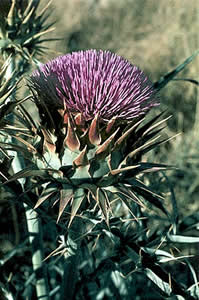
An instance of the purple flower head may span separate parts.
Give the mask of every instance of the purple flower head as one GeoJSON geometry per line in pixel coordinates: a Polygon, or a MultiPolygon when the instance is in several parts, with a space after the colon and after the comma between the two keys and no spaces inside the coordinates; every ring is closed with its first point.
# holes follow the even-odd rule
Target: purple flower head
{"type": "Polygon", "coordinates": [[[130,120],[146,113],[151,108],[157,105],[155,98],[155,91],[152,86],[152,84],[139,68],[133,65],[123,58],[108,51],[87,50],[64,55],[50,61],[32,74],[31,79],[32,84],[38,95],[42,98],[46,105],[57,106],[62,106],[72,113],[81,113],[83,119],[87,121],[92,119],[98,114],[100,120],[107,121],[114,117],[124,120],[130,120]]]}

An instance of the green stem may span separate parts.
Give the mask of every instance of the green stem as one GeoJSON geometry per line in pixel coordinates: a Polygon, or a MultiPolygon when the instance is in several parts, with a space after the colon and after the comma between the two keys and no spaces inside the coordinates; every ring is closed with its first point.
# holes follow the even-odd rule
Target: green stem
{"type": "MultiPolygon", "coordinates": [[[[46,271],[46,267],[43,263],[43,250],[42,227],[38,215],[35,211],[31,209],[24,203],[25,212],[27,225],[29,236],[29,240],[32,247],[32,261],[33,269],[36,274],[36,291],[38,299],[47,300],[49,299],[49,294],[47,280],[46,271]]],[[[14,158],[12,163],[12,167],[14,174],[24,169],[25,164],[22,156],[17,152],[13,151],[9,151],[9,156],[10,154],[14,158]]],[[[6,78],[11,77],[13,72],[15,68],[15,59],[13,56],[7,70],[6,74],[6,78]]],[[[21,185],[23,190],[24,190],[25,179],[18,179],[21,185]]],[[[10,97],[10,101],[12,101],[13,95],[11,99],[10,97]]],[[[16,140],[11,142],[16,143],[16,140]]]]}
{"type": "Polygon", "coordinates": [[[64,273],[62,281],[61,290],[61,298],[59,299],[68,300],[72,300],[74,299],[76,284],[78,280],[79,267],[81,258],[81,242],[80,235],[81,237],[81,232],[83,232],[83,224],[79,218],[75,218],[70,229],[68,231],[67,245],[73,253],[68,257],[66,259],[64,266],[64,273]]]}
{"type": "Polygon", "coordinates": [[[32,261],[33,269],[36,275],[36,291],[37,297],[38,299],[47,300],[49,299],[49,293],[47,279],[47,271],[45,263],[43,261],[44,256],[43,255],[43,242],[42,229],[41,222],[36,211],[31,209],[25,204],[24,205],[26,213],[26,218],[29,235],[29,241],[32,247],[32,261]]]}

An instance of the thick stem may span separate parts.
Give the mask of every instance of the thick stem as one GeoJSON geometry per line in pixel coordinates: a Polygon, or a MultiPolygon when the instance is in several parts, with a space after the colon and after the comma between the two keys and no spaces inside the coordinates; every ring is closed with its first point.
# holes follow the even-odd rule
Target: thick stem
{"type": "Polygon", "coordinates": [[[68,232],[67,245],[72,249],[73,255],[67,257],[64,266],[64,275],[62,280],[61,291],[60,299],[67,300],[72,300],[74,299],[76,284],[78,280],[78,275],[80,262],[81,252],[80,254],[81,248],[81,242],[80,235],[81,237],[81,232],[83,232],[82,223],[80,219],[79,218],[75,218],[72,224],[71,228],[68,232]]]}
{"type": "MultiPolygon", "coordinates": [[[[29,235],[29,240],[32,247],[32,261],[33,269],[36,274],[36,291],[38,299],[47,300],[49,299],[49,293],[48,289],[46,271],[46,267],[43,263],[43,252],[42,227],[39,218],[35,210],[30,209],[24,202],[27,226],[29,235]]],[[[12,163],[12,167],[14,174],[24,169],[25,165],[23,157],[17,152],[13,151],[9,151],[9,156],[10,154],[14,158],[12,163]]],[[[13,57],[8,67],[6,74],[6,79],[11,77],[15,67],[15,58],[13,57]]],[[[22,179],[17,180],[21,183],[22,190],[24,190],[25,179],[22,179]]],[[[11,143],[16,143],[16,141],[13,141],[11,137],[11,143]]],[[[13,96],[8,100],[12,101],[13,96]]]]}
{"type": "Polygon", "coordinates": [[[62,281],[61,290],[61,299],[66,300],[73,300],[74,298],[76,284],[78,277],[79,256],[79,249],[78,249],[75,255],[70,256],[66,261],[64,265],[64,273],[62,281]]]}
{"type": "MultiPolygon", "coordinates": [[[[198,87],[196,90],[196,108],[195,115],[194,130],[193,129],[194,135],[193,140],[194,140],[198,141],[198,137],[199,123],[199,96],[198,87]]],[[[199,38],[197,35],[197,42],[196,40],[197,45],[197,49],[199,49],[199,38]]],[[[196,6],[196,12],[199,8],[199,3],[197,3],[196,6]]],[[[197,15],[198,17],[198,23],[199,21],[199,14],[197,15]]],[[[199,82],[199,77],[197,79],[199,82]]]]}
{"type": "Polygon", "coordinates": [[[36,275],[36,292],[38,299],[47,300],[49,299],[49,295],[47,279],[47,272],[45,263],[43,261],[43,242],[42,229],[41,222],[36,211],[31,209],[25,204],[24,205],[26,213],[26,218],[29,235],[29,239],[32,249],[32,261],[33,269],[36,275]]]}

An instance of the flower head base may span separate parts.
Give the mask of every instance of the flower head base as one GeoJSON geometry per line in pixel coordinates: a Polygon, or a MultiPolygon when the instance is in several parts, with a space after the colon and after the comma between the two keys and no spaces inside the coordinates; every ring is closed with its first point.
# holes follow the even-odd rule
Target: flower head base
{"type": "Polygon", "coordinates": [[[41,66],[39,70],[35,71],[31,77],[32,84],[38,95],[47,106],[56,107],[62,106],[72,113],[75,114],[81,113],[82,119],[86,121],[94,119],[99,114],[99,120],[107,121],[115,117],[124,120],[130,120],[144,114],[152,107],[158,104],[154,101],[155,93],[151,83],[139,68],[131,64],[125,59],[108,51],[87,50],[61,56],[41,66]]]}

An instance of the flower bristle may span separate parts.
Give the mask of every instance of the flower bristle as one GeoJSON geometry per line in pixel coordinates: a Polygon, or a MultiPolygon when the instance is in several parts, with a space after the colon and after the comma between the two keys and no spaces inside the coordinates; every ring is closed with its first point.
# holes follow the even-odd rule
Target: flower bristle
{"type": "Polygon", "coordinates": [[[99,113],[99,119],[107,122],[112,118],[117,116],[117,119],[130,120],[141,115],[145,115],[152,107],[158,105],[154,90],[150,81],[138,67],[133,65],[123,58],[109,51],[105,51],[87,50],[61,56],[43,65],[36,71],[32,75],[30,79],[32,86],[41,98],[47,97],[44,101],[51,102],[51,105],[55,108],[61,105],[66,106],[70,112],[81,113],[85,121],[91,120],[99,113]]]}

